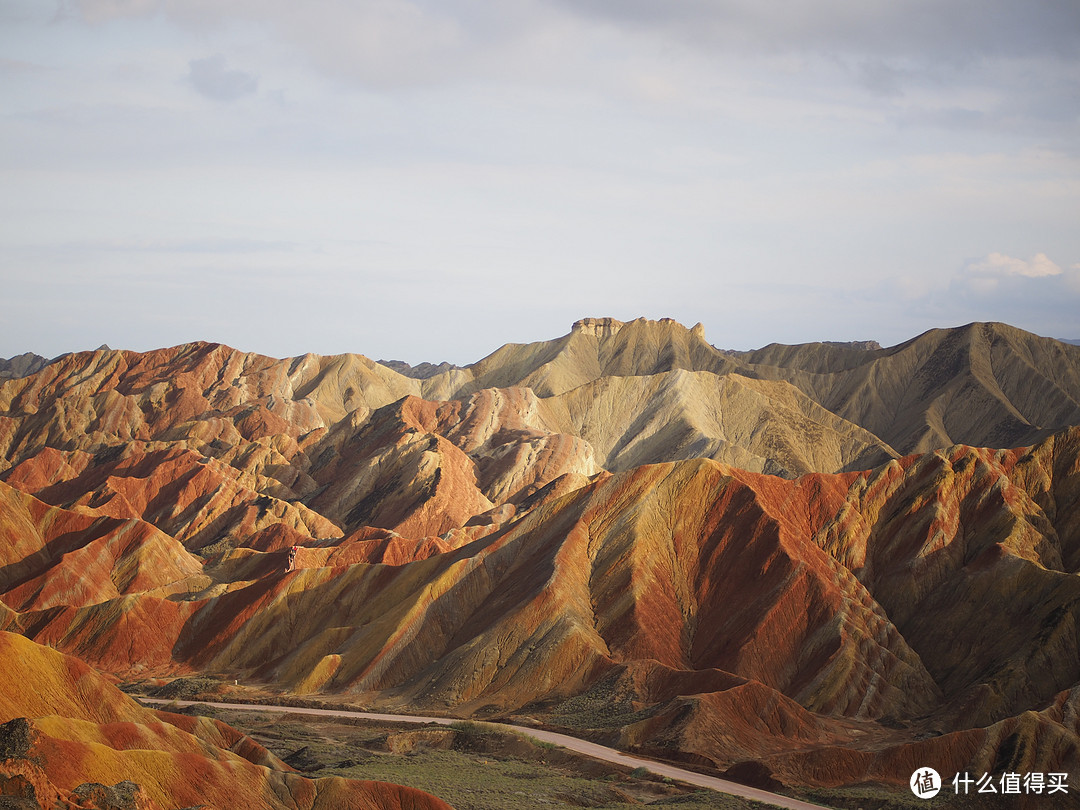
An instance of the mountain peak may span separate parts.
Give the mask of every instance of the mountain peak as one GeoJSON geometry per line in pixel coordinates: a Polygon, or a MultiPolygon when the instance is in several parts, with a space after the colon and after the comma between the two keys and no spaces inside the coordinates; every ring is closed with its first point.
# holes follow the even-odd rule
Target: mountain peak
{"type": "Polygon", "coordinates": [[[578,320],[572,326],[572,332],[578,332],[588,336],[603,337],[612,336],[622,329],[625,323],[616,319],[609,317],[592,318],[591,317],[578,320]]]}
{"type": "Polygon", "coordinates": [[[609,317],[586,317],[575,322],[572,326],[572,332],[600,338],[613,336],[629,324],[647,326],[654,325],[670,327],[674,326],[691,333],[700,339],[704,340],[704,327],[702,323],[698,323],[688,330],[681,323],[671,318],[662,318],[657,321],[652,321],[642,317],[628,323],[609,317]]]}

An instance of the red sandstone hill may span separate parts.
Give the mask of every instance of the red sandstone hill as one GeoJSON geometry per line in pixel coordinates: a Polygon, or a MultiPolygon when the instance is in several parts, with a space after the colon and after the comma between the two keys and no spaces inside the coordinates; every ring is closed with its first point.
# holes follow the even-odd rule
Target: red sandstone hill
{"type": "Polygon", "coordinates": [[[1076,701],[1080,690],[1080,440],[1076,349],[992,324],[930,334],[897,348],[768,347],[750,356],[719,352],[678,323],[584,321],[560,341],[505,348],[473,366],[414,379],[355,356],[279,361],[202,343],[148,354],[104,351],[68,356],[0,387],[0,625],[124,678],[203,671],[260,681],[298,693],[329,692],[370,704],[472,715],[531,714],[649,753],[735,773],[751,761],[789,784],[838,785],[867,781],[905,784],[915,766],[932,763],[940,771],[1064,770],[1080,777],[1076,701]],[[1028,450],[937,445],[968,434],[1041,439],[1028,450]],[[292,546],[299,547],[294,571],[284,570],[292,546]],[[898,458],[911,445],[938,449],[898,458]]]}
{"type": "MultiPolygon", "coordinates": [[[[107,592],[61,607],[37,608],[11,596],[6,626],[120,674],[197,670],[226,672],[306,691],[346,692],[373,703],[473,713],[542,712],[569,720],[582,707],[609,706],[591,726],[624,745],[728,768],[747,760],[766,763],[775,776],[790,783],[839,784],[868,780],[903,781],[907,761],[926,755],[957,769],[993,765],[1006,750],[1023,751],[1020,767],[1067,770],[1075,765],[1077,728],[1071,719],[1077,684],[1077,561],[1080,431],[1073,430],[1026,452],[955,449],[903,460],[864,474],[807,477],[793,482],[701,461],[643,467],[520,504],[523,517],[496,531],[484,526],[471,541],[410,541],[389,565],[379,561],[393,535],[371,531],[300,549],[298,571],[283,573],[284,553],[257,550],[261,541],[214,558],[196,576],[178,568],[173,585],[115,597],[107,592]]],[[[9,514],[46,550],[55,542],[46,525],[74,544],[87,507],[71,513],[1,485],[9,514]]],[[[58,583],[66,551],[53,559],[58,583]]]]}
{"type": "Polygon", "coordinates": [[[301,776],[253,741],[221,722],[146,709],[119,691],[82,662],[10,633],[0,633],[0,770],[0,794],[28,799],[43,807],[106,807],[97,802],[119,793],[141,810],[186,807],[293,809],[416,810],[447,808],[446,803],[420,791],[390,784],[331,778],[313,780],[301,776]]]}

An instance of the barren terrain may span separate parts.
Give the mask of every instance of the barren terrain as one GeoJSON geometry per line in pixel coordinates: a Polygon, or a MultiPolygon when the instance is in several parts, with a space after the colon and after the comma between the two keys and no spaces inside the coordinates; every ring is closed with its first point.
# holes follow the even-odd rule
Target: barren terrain
{"type": "MultiPolygon", "coordinates": [[[[529,719],[607,744],[711,773],[801,790],[903,789],[915,767],[930,764],[942,773],[1068,772],[1080,783],[1080,348],[994,323],[934,331],[897,346],[814,344],[727,353],[674,321],[586,319],[552,342],[505,346],[471,366],[410,369],[353,355],[273,359],[212,344],[192,344],[146,353],[106,350],[7,363],[0,384],[0,628],[34,647],[13,646],[32,680],[50,647],[117,681],[158,683],[201,673],[285,694],[333,699],[358,707],[478,719],[529,719]]],[[[3,721],[25,717],[43,734],[52,714],[85,722],[78,710],[10,699],[3,721]]],[[[139,784],[152,800],[181,806],[178,789],[139,784]]],[[[81,745],[105,732],[63,732],[81,745]]],[[[293,788],[282,806],[311,807],[293,788]]],[[[46,773],[61,793],[76,785],[46,773]]],[[[1039,807],[1036,796],[1012,804],[1039,807]]]]}

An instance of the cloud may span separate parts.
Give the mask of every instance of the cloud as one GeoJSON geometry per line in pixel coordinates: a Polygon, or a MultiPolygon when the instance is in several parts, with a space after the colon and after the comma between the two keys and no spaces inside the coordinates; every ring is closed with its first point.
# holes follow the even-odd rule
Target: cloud
{"type": "Polygon", "coordinates": [[[1080,322],[1075,314],[1080,311],[1080,263],[1063,268],[1041,252],[1026,260],[999,253],[992,253],[984,257],[969,262],[949,284],[943,304],[953,310],[967,311],[974,320],[1003,321],[1044,335],[1070,337],[1080,337],[1080,322]]]}
{"type": "Polygon", "coordinates": [[[120,18],[138,16],[145,16],[154,12],[159,6],[158,0],[70,0],[64,5],[68,7],[73,5],[75,10],[82,18],[91,23],[100,23],[120,18]]]}
{"type": "Polygon", "coordinates": [[[1007,0],[910,0],[902,4],[889,0],[789,0],[780,14],[769,4],[751,0],[523,0],[510,4],[493,4],[470,0],[314,0],[301,4],[288,0],[60,0],[91,23],[160,12],[193,25],[215,24],[240,19],[263,21],[303,36],[316,26],[324,39],[333,40],[335,31],[350,31],[357,20],[394,26],[399,22],[419,23],[418,35],[423,39],[429,26],[447,23],[487,41],[507,35],[507,27],[527,28],[555,18],[601,23],[610,28],[628,28],[678,36],[701,45],[779,51],[795,49],[842,50],[883,58],[900,55],[917,55],[956,60],[1049,53],[1075,58],[1080,56],[1080,5],[1073,0],[1044,0],[1028,4],[1007,0]]]}
{"type": "MultiPolygon", "coordinates": [[[[1078,2],[994,0],[788,0],[784,14],[749,0],[519,0],[502,4],[465,0],[63,0],[69,14],[54,24],[37,13],[0,59],[8,123],[0,129],[0,162],[12,178],[0,249],[32,237],[62,242],[111,238],[115,244],[86,247],[87,261],[143,267],[309,265],[308,246],[328,244],[326,263],[369,266],[402,279],[433,266],[467,277],[462,288],[490,289],[494,279],[560,276],[590,290],[587,301],[617,303],[630,318],[656,304],[655,276],[665,274],[663,306],[686,306],[686,321],[709,320],[700,286],[725,273],[750,275],[775,288],[814,273],[837,291],[868,283],[865,310],[837,295],[794,340],[823,337],[821,324],[859,322],[849,337],[909,337],[909,328],[990,319],[1078,338],[1072,264],[1080,255],[1073,215],[1080,193],[1080,69],[1076,57],[1078,2]],[[1045,240],[1011,252],[957,261],[1034,235],[1045,240]],[[344,247],[344,236],[386,240],[378,250],[344,247]],[[641,279],[613,302],[611,277],[641,279]],[[1070,328],[1038,327],[1053,312],[1070,328]],[[48,64],[50,72],[30,73],[27,62],[48,64]],[[1046,249],[1061,263],[1030,255],[1046,249]]],[[[749,330],[777,322],[766,295],[728,340],[735,346],[778,338],[749,330]]],[[[40,0],[0,0],[0,20],[10,7],[41,7],[40,0]]],[[[801,290],[782,313],[796,326],[801,290]]],[[[58,252],[57,266],[73,266],[75,249],[58,252]]]]}
{"type": "MultiPolygon", "coordinates": [[[[830,77],[894,104],[922,102],[931,112],[938,107],[963,109],[972,105],[948,101],[930,104],[912,90],[928,89],[956,96],[966,85],[983,89],[973,110],[989,113],[1000,106],[1026,117],[1034,114],[1022,108],[1034,98],[1070,123],[1076,116],[1060,109],[1065,95],[1075,92],[1075,66],[1080,59],[1080,4],[1073,0],[1042,0],[1032,5],[1000,0],[790,0],[780,15],[770,5],[750,0],[527,0],[501,4],[463,0],[223,0],[64,0],[84,20],[92,22],[154,14],[206,36],[250,24],[282,54],[297,58],[329,77],[366,88],[389,89],[482,80],[539,82],[550,86],[555,78],[576,86],[593,86],[616,74],[632,85],[638,75],[670,70],[672,62],[697,61],[693,72],[699,77],[718,67],[734,78],[776,69],[775,83],[804,98],[795,76],[818,61],[843,75],[830,77]]],[[[998,118],[964,119],[993,127],[998,118]]],[[[705,84],[724,86],[710,78],[705,84]]]]}
{"type": "Polygon", "coordinates": [[[1029,261],[995,252],[981,258],[968,261],[963,270],[953,281],[951,288],[954,293],[971,300],[991,300],[1003,292],[1009,295],[1018,296],[1018,300],[1028,299],[1034,288],[1022,280],[1045,279],[1062,276],[1062,269],[1043,253],[1036,253],[1029,261]]]}
{"type": "Polygon", "coordinates": [[[23,74],[38,73],[49,69],[41,65],[26,61],[21,60],[17,60],[0,57],[0,73],[23,74]]]}
{"type": "Polygon", "coordinates": [[[693,42],[759,49],[841,51],[885,57],[907,55],[955,61],[1002,55],[1029,55],[1036,51],[1078,56],[1080,49],[1074,32],[1080,27],[1080,6],[1073,0],[1045,0],[1036,4],[1018,4],[1010,0],[911,0],[902,4],[883,0],[791,0],[780,15],[770,5],[751,0],[667,0],[661,4],[652,0],[549,0],[576,13],[601,18],[617,25],[665,29],[693,42]]]}
{"type": "MultiPolygon", "coordinates": [[[[641,42],[666,40],[716,63],[739,63],[739,74],[773,75],[770,84],[798,93],[797,75],[813,77],[811,87],[819,91],[825,85],[871,92],[880,103],[906,115],[892,118],[900,123],[952,129],[1013,130],[1025,126],[1034,131],[1039,123],[1071,128],[1077,120],[1077,78],[1080,67],[1080,4],[1073,0],[1044,0],[1035,4],[1018,4],[1011,0],[910,0],[901,4],[887,0],[789,0],[778,15],[772,5],[751,0],[547,0],[578,20],[599,21],[612,30],[633,34],[641,42]],[[793,75],[784,76],[784,65],[793,75]]],[[[837,93],[834,98],[862,106],[864,100],[837,93]]],[[[1059,139],[1076,140],[1072,129],[1059,139]]]]}
{"type": "Polygon", "coordinates": [[[1025,260],[1001,253],[991,253],[983,257],[970,260],[952,275],[937,280],[909,275],[887,278],[838,294],[838,300],[851,311],[821,307],[836,324],[865,323],[864,332],[885,343],[907,339],[922,330],[972,322],[1002,322],[1041,335],[1058,338],[1080,338],[1080,264],[1060,265],[1041,252],[1025,260]]]}
{"type": "Polygon", "coordinates": [[[189,61],[189,77],[188,78],[194,88],[205,97],[220,101],[232,101],[255,92],[258,86],[258,77],[240,70],[226,68],[226,60],[223,55],[217,54],[206,58],[189,61]]]}
{"type": "Polygon", "coordinates": [[[231,237],[208,237],[196,239],[108,239],[76,240],[68,242],[65,246],[68,250],[79,253],[94,251],[125,253],[238,254],[271,252],[275,253],[290,252],[298,247],[297,243],[283,240],[266,240],[231,237]]]}
{"type": "Polygon", "coordinates": [[[994,252],[983,258],[969,261],[965,268],[965,272],[970,278],[999,279],[1014,276],[1033,278],[1061,275],[1063,270],[1043,253],[1036,253],[1029,261],[994,252]]]}
{"type": "Polygon", "coordinates": [[[288,0],[75,0],[80,17],[87,22],[143,16],[148,8],[188,30],[210,38],[240,26],[254,26],[262,39],[276,42],[276,57],[281,61],[298,57],[327,76],[366,86],[387,87],[445,83],[447,79],[463,75],[481,57],[503,49],[507,39],[527,35],[531,22],[510,10],[491,8],[470,0],[442,4],[421,0],[312,0],[303,4],[288,0]]]}
{"type": "Polygon", "coordinates": [[[868,59],[859,64],[857,71],[861,83],[866,89],[879,96],[897,98],[904,95],[903,87],[903,81],[906,77],[905,72],[879,59],[868,59]]]}

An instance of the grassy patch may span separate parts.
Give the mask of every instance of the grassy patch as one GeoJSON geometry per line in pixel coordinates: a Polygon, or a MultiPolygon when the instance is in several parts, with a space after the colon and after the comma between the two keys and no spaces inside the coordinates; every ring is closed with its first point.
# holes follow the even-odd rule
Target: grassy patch
{"type": "Polygon", "coordinates": [[[202,716],[212,718],[216,718],[220,711],[214,707],[201,703],[196,703],[189,705],[175,708],[176,713],[194,716],[202,716]]]}
{"type": "Polygon", "coordinates": [[[550,719],[554,724],[571,728],[604,730],[621,728],[652,716],[659,709],[660,705],[639,709],[634,706],[634,696],[620,682],[619,672],[612,672],[593,685],[588,691],[563,701],[550,712],[550,719]]]}
{"type": "Polygon", "coordinates": [[[449,728],[457,732],[470,737],[474,737],[481,736],[493,733],[491,728],[472,721],[465,720],[461,720],[450,723],[449,728]]]}
{"type": "Polygon", "coordinates": [[[643,806],[684,810],[759,810],[765,806],[712,791],[694,791],[680,785],[666,784],[652,776],[579,756],[562,748],[486,724],[464,721],[441,727],[406,724],[339,722],[330,719],[231,711],[222,711],[220,717],[253,737],[288,762],[291,756],[310,777],[335,776],[392,782],[417,787],[441,797],[458,810],[512,810],[577,807],[622,810],[643,806]],[[404,749],[398,744],[403,737],[414,744],[404,749]],[[391,747],[407,752],[393,754],[391,747]]]}
{"type": "Polygon", "coordinates": [[[196,677],[183,677],[177,678],[165,685],[148,689],[147,693],[153,697],[164,698],[176,700],[193,700],[209,696],[213,697],[221,691],[222,685],[220,681],[210,677],[200,676],[196,677]]]}

